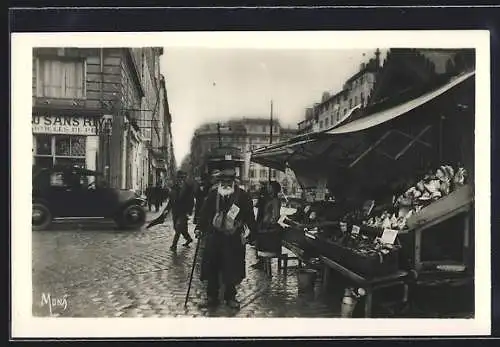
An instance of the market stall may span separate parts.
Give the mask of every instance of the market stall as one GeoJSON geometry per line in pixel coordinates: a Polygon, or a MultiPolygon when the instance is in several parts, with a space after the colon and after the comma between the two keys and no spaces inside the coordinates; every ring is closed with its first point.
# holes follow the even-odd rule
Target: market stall
{"type": "MultiPolygon", "coordinates": [[[[322,223],[298,224],[304,231],[305,240],[316,250],[325,267],[343,275],[351,281],[352,287],[347,295],[358,298],[364,296],[366,317],[370,315],[373,296],[378,289],[400,286],[400,303],[407,302],[409,287],[430,281],[468,278],[473,281],[474,265],[473,235],[474,157],[474,71],[454,77],[446,84],[419,97],[396,106],[333,128],[327,131],[300,138],[256,152],[252,157],[252,161],[279,169],[288,167],[294,170],[300,183],[313,188],[326,180],[326,187],[335,194],[337,209],[322,223]],[[361,295],[353,294],[359,286],[361,295]]],[[[330,272],[325,270],[325,283],[330,272]]]]}

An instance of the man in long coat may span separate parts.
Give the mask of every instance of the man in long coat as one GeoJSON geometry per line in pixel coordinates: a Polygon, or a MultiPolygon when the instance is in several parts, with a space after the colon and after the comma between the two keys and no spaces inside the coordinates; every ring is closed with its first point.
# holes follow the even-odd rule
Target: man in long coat
{"type": "Polygon", "coordinates": [[[199,220],[201,209],[206,198],[207,197],[212,184],[210,175],[206,174],[204,174],[201,179],[201,181],[198,186],[195,193],[195,200],[196,198],[195,209],[194,222],[197,226],[199,220]]]}
{"type": "Polygon", "coordinates": [[[200,231],[205,239],[205,246],[203,250],[201,272],[201,280],[207,280],[207,302],[201,305],[212,309],[218,305],[220,278],[225,287],[224,296],[227,305],[234,309],[239,309],[239,303],[236,299],[236,287],[245,277],[245,255],[247,239],[253,239],[256,227],[252,201],[250,195],[235,184],[235,169],[225,169],[220,172],[219,183],[215,188],[210,190],[201,210],[199,224],[200,231]],[[249,228],[250,234],[245,236],[245,226],[249,228]],[[216,221],[222,219],[222,225],[216,221]]]}

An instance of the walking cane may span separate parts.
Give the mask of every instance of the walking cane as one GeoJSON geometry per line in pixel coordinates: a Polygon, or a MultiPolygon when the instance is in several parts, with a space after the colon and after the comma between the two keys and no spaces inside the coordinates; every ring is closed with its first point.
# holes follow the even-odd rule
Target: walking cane
{"type": "Polygon", "coordinates": [[[186,307],[189,299],[189,296],[193,278],[195,268],[196,264],[197,256],[199,251],[201,235],[200,235],[197,240],[194,257],[191,270],[189,282],[187,291],[185,301],[184,307],[186,307]]]}

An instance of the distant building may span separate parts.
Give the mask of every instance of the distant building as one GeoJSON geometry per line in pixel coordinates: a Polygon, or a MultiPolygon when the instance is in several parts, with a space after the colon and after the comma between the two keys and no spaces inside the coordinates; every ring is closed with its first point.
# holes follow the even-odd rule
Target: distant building
{"type": "MultiPolygon", "coordinates": [[[[250,153],[256,149],[270,145],[270,120],[267,118],[244,118],[240,120],[233,120],[218,124],[216,123],[208,123],[201,126],[196,130],[191,142],[190,164],[189,166],[194,177],[200,177],[205,167],[204,161],[208,152],[221,146],[225,147],[228,146],[237,148],[244,154],[244,162],[243,169],[241,173],[241,182],[251,191],[258,189],[260,182],[269,181],[269,172],[271,172],[271,179],[276,180],[281,183],[285,181],[286,190],[291,194],[299,189],[297,181],[284,173],[274,170],[270,170],[266,167],[250,162],[250,153]]],[[[285,128],[280,125],[279,120],[273,120],[272,143],[277,143],[288,139],[296,135],[296,129],[285,128]]]]}
{"type": "Polygon", "coordinates": [[[305,119],[298,124],[299,134],[315,131],[321,131],[332,127],[349,117],[354,110],[365,107],[372,92],[381,63],[380,55],[381,53],[378,48],[375,53],[375,57],[370,59],[367,63],[362,63],[358,72],[349,78],[344,84],[342,90],[336,93],[332,94],[325,92],[322,97],[321,102],[314,104],[314,106],[306,109],[305,119]]]}

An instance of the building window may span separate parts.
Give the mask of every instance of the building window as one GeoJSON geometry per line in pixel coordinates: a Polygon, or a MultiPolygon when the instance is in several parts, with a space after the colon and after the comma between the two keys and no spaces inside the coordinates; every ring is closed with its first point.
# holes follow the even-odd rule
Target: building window
{"type": "Polygon", "coordinates": [[[249,178],[255,178],[255,170],[252,168],[250,168],[249,171],[249,178]]]}
{"type": "Polygon", "coordinates": [[[360,94],[360,102],[364,107],[364,95],[362,91],[360,94]]]}
{"type": "Polygon", "coordinates": [[[352,98],[350,98],[349,101],[349,109],[353,108],[352,107],[352,98]]]}
{"type": "Polygon", "coordinates": [[[354,96],[354,105],[357,105],[358,103],[357,96],[354,96]]]}
{"type": "Polygon", "coordinates": [[[345,116],[347,112],[347,109],[344,108],[343,111],[343,115],[345,116]]]}
{"type": "Polygon", "coordinates": [[[268,170],[264,169],[266,168],[261,168],[260,171],[260,177],[265,178],[269,177],[268,176],[268,170]]]}
{"type": "Polygon", "coordinates": [[[329,118],[326,118],[325,121],[325,127],[328,128],[329,126],[329,118]]]}
{"type": "Polygon", "coordinates": [[[276,179],[277,175],[277,174],[276,170],[272,170],[271,172],[273,180],[274,179],[276,179]]]}
{"type": "Polygon", "coordinates": [[[323,120],[319,122],[319,128],[322,129],[323,127],[323,120]]]}
{"type": "Polygon", "coordinates": [[[35,166],[41,168],[50,168],[55,165],[64,166],[77,166],[85,168],[86,166],[86,136],[58,135],[53,136],[42,134],[37,134],[35,137],[35,166]]]}
{"type": "Polygon", "coordinates": [[[267,131],[267,126],[263,125],[265,126],[262,126],[262,132],[266,133],[267,131]]]}
{"type": "Polygon", "coordinates": [[[37,97],[64,98],[84,98],[86,93],[85,82],[85,60],[59,60],[39,59],[37,62],[37,97]]]}
{"type": "MultiPolygon", "coordinates": [[[[334,121],[334,116],[332,113],[331,120],[331,124],[333,127],[334,121]]],[[[338,116],[338,111],[337,113],[337,118],[338,116]]]]}
{"type": "Polygon", "coordinates": [[[338,122],[340,118],[340,113],[338,109],[336,112],[336,118],[337,122],[338,122]]]}

